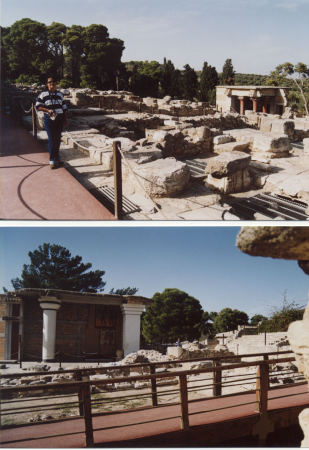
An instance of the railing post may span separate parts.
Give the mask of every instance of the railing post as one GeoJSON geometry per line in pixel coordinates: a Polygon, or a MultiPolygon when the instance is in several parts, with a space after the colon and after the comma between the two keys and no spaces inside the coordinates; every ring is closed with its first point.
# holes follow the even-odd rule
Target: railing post
{"type": "Polygon", "coordinates": [[[34,103],[32,103],[32,109],[31,107],[32,113],[32,128],[33,136],[36,140],[37,136],[37,127],[36,116],[36,112],[34,103]]]}
{"type": "Polygon", "coordinates": [[[269,366],[266,362],[261,362],[258,366],[257,371],[256,392],[256,396],[258,411],[261,415],[267,413],[268,405],[268,398],[269,376],[269,366]]]}
{"type": "Polygon", "coordinates": [[[189,429],[189,424],[188,403],[188,398],[187,381],[187,377],[184,373],[183,375],[179,375],[179,387],[180,391],[181,413],[181,430],[186,431],[189,429]]]}
{"type": "MultiPolygon", "coordinates": [[[[270,384],[269,375],[270,367],[271,366],[267,365],[268,371],[268,390],[270,386],[270,384]]],[[[269,362],[269,358],[268,354],[264,354],[263,356],[263,360],[267,362],[268,360],[269,362]]]]}
{"type": "MultiPolygon", "coordinates": [[[[158,406],[157,389],[157,387],[156,378],[151,378],[151,383],[152,401],[152,406],[158,406]]],[[[151,364],[150,365],[150,374],[155,374],[156,372],[155,365],[151,364]]]]}
{"type": "Polygon", "coordinates": [[[90,382],[86,383],[82,386],[82,395],[84,410],[85,433],[86,437],[86,447],[92,447],[94,443],[93,436],[92,412],[91,409],[91,401],[90,382]]]}
{"type": "MultiPolygon", "coordinates": [[[[83,416],[84,414],[84,406],[83,402],[82,387],[78,388],[78,392],[79,408],[79,412],[80,416],[83,416]]],[[[82,381],[82,374],[80,371],[76,371],[75,374],[75,380],[78,381],[82,381]]]]}
{"type": "MultiPolygon", "coordinates": [[[[213,373],[213,395],[214,397],[221,396],[222,394],[222,370],[214,370],[213,373]]],[[[221,367],[221,361],[219,360],[213,360],[213,366],[214,368],[221,367]]]]}
{"type": "Polygon", "coordinates": [[[121,159],[121,155],[119,149],[120,145],[120,141],[113,141],[113,161],[114,183],[114,190],[115,194],[114,203],[114,214],[117,220],[122,220],[122,176],[121,159]]]}

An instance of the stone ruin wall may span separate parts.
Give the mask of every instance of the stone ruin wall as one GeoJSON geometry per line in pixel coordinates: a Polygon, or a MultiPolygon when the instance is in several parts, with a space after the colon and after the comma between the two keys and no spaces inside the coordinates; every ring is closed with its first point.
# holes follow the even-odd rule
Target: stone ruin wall
{"type": "Polygon", "coordinates": [[[263,188],[267,180],[267,175],[274,159],[289,157],[291,149],[291,141],[303,139],[305,153],[309,153],[309,123],[307,119],[295,119],[246,111],[246,117],[233,113],[218,113],[206,103],[181,100],[172,100],[170,96],[162,99],[138,97],[129,92],[105,91],[98,91],[90,89],[61,89],[70,107],[70,134],[72,138],[63,137],[64,142],[72,145],[87,153],[95,163],[101,165],[103,170],[111,172],[113,165],[112,144],[114,140],[120,141],[123,153],[130,162],[131,170],[124,164],[123,178],[124,188],[129,195],[144,189],[144,195],[154,197],[172,197],[184,191],[189,185],[191,177],[189,168],[184,160],[195,158],[207,158],[203,184],[213,192],[228,194],[263,188]]]}

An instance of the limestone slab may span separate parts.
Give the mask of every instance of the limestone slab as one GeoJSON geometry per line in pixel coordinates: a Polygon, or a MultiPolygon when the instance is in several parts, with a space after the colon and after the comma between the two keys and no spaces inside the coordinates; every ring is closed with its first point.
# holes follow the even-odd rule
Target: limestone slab
{"type": "MultiPolygon", "coordinates": [[[[167,158],[165,159],[159,159],[149,163],[134,167],[135,174],[137,175],[139,181],[146,193],[152,197],[165,197],[174,195],[182,191],[187,185],[190,178],[190,174],[188,166],[184,163],[178,161],[174,158],[167,158]]],[[[126,181],[133,186],[133,185],[140,189],[140,186],[130,170],[126,170],[124,173],[124,181],[126,181]]]]}
{"type": "Polygon", "coordinates": [[[211,174],[213,177],[218,178],[226,177],[227,176],[238,171],[243,170],[247,168],[250,162],[251,158],[248,154],[242,152],[236,151],[231,152],[226,152],[222,153],[218,156],[207,160],[206,172],[211,174]]]}

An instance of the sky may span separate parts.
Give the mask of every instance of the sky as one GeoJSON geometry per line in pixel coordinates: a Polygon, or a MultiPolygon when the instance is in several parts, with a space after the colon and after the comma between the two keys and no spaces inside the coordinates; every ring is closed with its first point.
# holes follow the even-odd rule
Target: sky
{"type": "Polygon", "coordinates": [[[2,0],[2,26],[10,26],[17,20],[27,17],[49,25],[54,21],[68,25],[77,24],[85,26],[95,23],[107,26],[110,36],[122,39],[126,46],[122,61],[139,60],[154,60],[162,62],[164,57],[171,59],[175,66],[181,69],[185,64],[189,64],[197,70],[201,69],[205,60],[220,72],[226,59],[231,58],[236,72],[243,73],[267,74],[278,65],[287,61],[294,63],[301,61],[308,64],[308,52],[309,30],[308,24],[309,10],[309,0],[129,0],[54,0],[50,3],[39,0],[2,0]]]}
{"type": "Polygon", "coordinates": [[[240,227],[168,226],[114,226],[86,227],[74,226],[62,227],[38,226],[10,227],[1,225],[0,230],[0,286],[13,290],[10,280],[21,275],[23,264],[30,264],[28,252],[36,249],[45,242],[62,245],[70,250],[72,256],[81,255],[84,262],[92,262],[92,270],[105,270],[104,281],[106,281],[105,292],[109,292],[111,288],[135,287],[139,288],[138,294],[151,298],[155,292],[161,292],[166,288],[177,288],[186,292],[199,300],[204,310],[217,312],[226,307],[243,310],[251,317],[258,312],[268,316],[273,308],[281,307],[285,291],[289,302],[295,301],[302,306],[307,304],[309,279],[298,266],[296,261],[288,261],[276,259],[249,256],[239,251],[235,244],[240,227]]]}

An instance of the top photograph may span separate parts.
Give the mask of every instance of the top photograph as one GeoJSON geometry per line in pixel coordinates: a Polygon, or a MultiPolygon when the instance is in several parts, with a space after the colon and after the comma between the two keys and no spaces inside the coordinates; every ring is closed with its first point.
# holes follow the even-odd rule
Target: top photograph
{"type": "Polygon", "coordinates": [[[1,220],[192,221],[263,221],[267,220],[304,221],[309,220],[309,125],[308,0],[266,0],[258,2],[247,0],[230,0],[156,1],[93,0],[89,1],[54,0],[52,9],[43,8],[39,0],[4,0],[2,6],[1,43],[1,198],[0,216],[1,220]]]}

